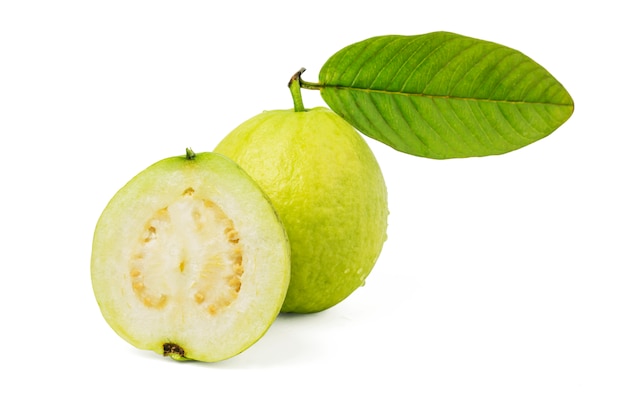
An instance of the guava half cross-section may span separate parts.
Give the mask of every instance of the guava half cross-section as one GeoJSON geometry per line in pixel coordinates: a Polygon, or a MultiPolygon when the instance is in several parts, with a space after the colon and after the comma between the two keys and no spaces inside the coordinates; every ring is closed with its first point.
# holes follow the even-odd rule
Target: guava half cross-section
{"type": "Polygon", "coordinates": [[[122,338],[139,349],[150,350],[173,358],[215,362],[237,355],[255,343],[269,328],[281,309],[289,283],[290,271],[290,248],[285,230],[268,198],[255,182],[236,164],[226,157],[212,153],[194,153],[188,149],[187,155],[164,159],[145,169],[119,190],[107,205],[97,223],[93,240],[91,270],[93,291],[105,320],[122,338]]]}

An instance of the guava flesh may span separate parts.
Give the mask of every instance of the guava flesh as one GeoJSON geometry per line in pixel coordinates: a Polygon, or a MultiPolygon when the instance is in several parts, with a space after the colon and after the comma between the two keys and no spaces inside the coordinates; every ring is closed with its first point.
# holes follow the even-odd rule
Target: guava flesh
{"type": "Polygon", "coordinates": [[[140,173],[116,193],[101,215],[94,234],[91,271],[94,292],[104,318],[115,331],[132,345],[180,360],[189,359],[212,362],[229,358],[248,348],[266,332],[280,311],[288,286],[290,271],[290,249],[284,228],[266,195],[250,177],[232,161],[220,155],[209,153],[163,159],[140,173]]]}
{"type": "Polygon", "coordinates": [[[318,107],[306,111],[282,110],[265,111],[240,124],[218,144],[214,151],[228,156],[248,172],[268,195],[279,215],[288,234],[291,246],[292,273],[290,286],[282,308],[282,312],[309,313],[318,312],[338,304],[363,284],[375,265],[386,239],[388,208],[386,187],[380,167],[366,142],[354,128],[339,116],[327,108],[318,107]]]}

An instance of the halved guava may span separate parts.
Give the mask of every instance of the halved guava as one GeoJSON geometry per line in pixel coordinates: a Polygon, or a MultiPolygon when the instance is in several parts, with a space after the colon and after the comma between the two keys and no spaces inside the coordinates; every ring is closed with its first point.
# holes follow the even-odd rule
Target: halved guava
{"type": "Polygon", "coordinates": [[[186,156],[164,159],[141,172],[116,193],[99,218],[93,240],[91,268],[93,290],[105,320],[124,339],[138,348],[149,350],[174,358],[214,362],[232,357],[254,344],[269,328],[280,311],[289,284],[290,268],[290,249],[286,233],[268,198],[255,182],[235,163],[223,156],[211,153],[194,154],[189,149],[186,156]]]}

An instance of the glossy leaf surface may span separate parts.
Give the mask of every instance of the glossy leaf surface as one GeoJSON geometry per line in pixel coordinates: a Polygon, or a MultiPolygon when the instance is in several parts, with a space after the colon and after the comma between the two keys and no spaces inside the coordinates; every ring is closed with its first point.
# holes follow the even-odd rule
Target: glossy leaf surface
{"type": "Polygon", "coordinates": [[[492,155],[506,153],[530,144],[550,134],[570,117],[574,108],[573,100],[564,87],[544,68],[521,52],[498,44],[447,32],[435,32],[414,36],[391,35],[372,38],[350,45],[333,55],[323,66],[319,75],[319,87],[323,98],[329,107],[366,135],[405,153],[437,159],[492,155]]]}

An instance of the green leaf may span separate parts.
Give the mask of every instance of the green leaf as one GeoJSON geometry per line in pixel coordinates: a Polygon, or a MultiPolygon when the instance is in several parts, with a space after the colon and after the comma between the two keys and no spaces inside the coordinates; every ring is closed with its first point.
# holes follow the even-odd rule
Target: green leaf
{"type": "Polygon", "coordinates": [[[573,100],[563,86],[544,68],[519,51],[494,43],[447,32],[435,32],[416,36],[384,36],[371,38],[348,46],[335,54],[323,66],[319,74],[320,84],[308,84],[320,89],[323,98],[329,107],[366,135],[405,153],[438,159],[492,155],[506,153],[530,144],[550,134],[570,117],[574,108],[573,100]]]}

